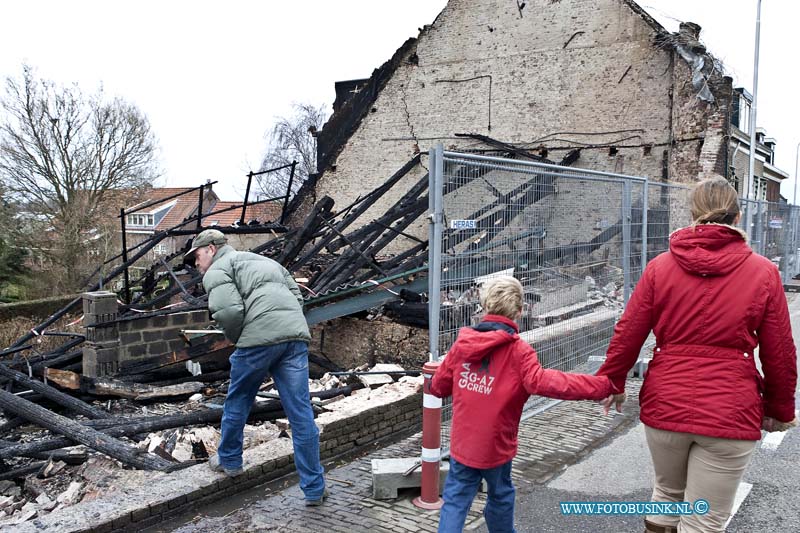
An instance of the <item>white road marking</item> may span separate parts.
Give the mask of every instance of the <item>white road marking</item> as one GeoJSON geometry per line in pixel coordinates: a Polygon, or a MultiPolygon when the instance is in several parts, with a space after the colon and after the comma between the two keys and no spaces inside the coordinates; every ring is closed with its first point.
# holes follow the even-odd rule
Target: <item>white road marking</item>
{"type": "Polygon", "coordinates": [[[739,509],[741,505],[744,501],[752,489],[753,485],[749,483],[741,482],[738,486],[734,501],[730,517],[729,518],[725,525],[726,530],[731,520],[739,509]]]}
{"type": "Polygon", "coordinates": [[[776,450],[782,441],[785,436],[786,432],[770,432],[763,438],[761,446],[762,449],[771,450],[776,450]]]}

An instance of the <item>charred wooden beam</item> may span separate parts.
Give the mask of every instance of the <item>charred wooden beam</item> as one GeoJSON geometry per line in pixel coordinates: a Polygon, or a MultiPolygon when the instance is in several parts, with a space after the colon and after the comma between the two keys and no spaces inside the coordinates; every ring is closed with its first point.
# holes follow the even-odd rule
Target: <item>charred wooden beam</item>
{"type": "Polygon", "coordinates": [[[287,242],[285,247],[281,253],[277,256],[276,261],[283,265],[287,265],[291,264],[323,222],[326,219],[330,218],[330,212],[334,204],[334,200],[325,195],[321,200],[316,203],[299,231],[287,242]]]}
{"type": "MultiPolygon", "coordinates": [[[[352,274],[364,266],[363,256],[372,257],[376,255],[390,243],[395,240],[396,236],[394,232],[382,230],[375,234],[377,237],[374,242],[366,241],[362,244],[369,244],[369,246],[363,254],[359,257],[347,260],[347,267],[340,270],[338,275],[332,279],[323,287],[317,287],[322,291],[335,287],[345,282],[352,277],[352,274]]],[[[427,195],[419,199],[419,201],[392,227],[396,231],[401,231],[405,229],[420,217],[427,208],[427,195]]],[[[384,269],[380,268],[376,271],[385,276],[387,273],[384,269]]],[[[382,222],[376,222],[376,225],[382,225],[382,222]]],[[[339,263],[344,263],[344,258],[339,263]]]]}
{"type": "MultiPolygon", "coordinates": [[[[203,372],[202,374],[194,375],[189,374],[171,379],[159,379],[158,371],[142,374],[125,375],[117,377],[122,381],[132,383],[146,383],[153,386],[158,386],[173,385],[193,381],[207,383],[229,379],[230,372],[225,370],[211,372],[203,372]]],[[[185,369],[175,369],[185,373],[189,373],[185,369]]]]}
{"type": "Polygon", "coordinates": [[[156,386],[134,383],[127,383],[118,380],[103,378],[88,378],[84,377],[81,384],[89,394],[100,396],[112,396],[126,398],[140,401],[161,398],[187,396],[200,391],[203,387],[203,383],[195,381],[163,386],[156,386]]]}
{"type": "MultiPolygon", "coordinates": [[[[413,168],[419,164],[420,160],[420,154],[418,154],[405,164],[384,183],[369,193],[363,198],[359,200],[357,205],[350,206],[342,211],[349,211],[347,214],[335,227],[338,232],[342,232],[367,210],[413,168]]],[[[338,235],[330,233],[318,242],[306,253],[299,259],[290,265],[293,270],[299,265],[305,264],[308,260],[314,257],[328,245],[338,235]]]]}
{"type": "Polygon", "coordinates": [[[33,473],[40,471],[43,467],[47,465],[47,461],[41,461],[11,470],[0,473],[0,481],[18,479],[23,478],[33,473]]]}
{"type": "MultiPolygon", "coordinates": [[[[89,421],[83,427],[98,432],[107,438],[129,436],[179,427],[184,427],[202,424],[216,424],[222,419],[223,409],[207,409],[185,414],[177,415],[96,421],[89,421]]],[[[64,437],[57,437],[0,448],[0,459],[22,456],[27,456],[33,453],[39,453],[74,445],[73,439],[64,437]]],[[[250,419],[276,419],[285,416],[278,400],[270,400],[263,402],[258,402],[253,405],[250,412],[250,419]]]]}
{"type": "MultiPolygon", "coordinates": [[[[24,456],[36,459],[61,461],[72,465],[81,464],[87,460],[88,454],[84,452],[79,452],[56,449],[45,452],[33,452],[24,456]]],[[[6,441],[0,441],[0,450],[12,446],[16,446],[18,443],[6,441]]]]}
{"type": "MultiPolygon", "coordinates": [[[[379,239],[386,231],[381,224],[393,224],[398,217],[402,221],[398,228],[403,229],[420,216],[427,206],[427,196],[416,198],[415,202],[403,210],[395,209],[390,210],[391,216],[385,215],[379,219],[380,223],[374,222],[365,226],[366,233],[353,232],[359,234],[359,239],[352,240],[362,248],[367,247],[366,256],[372,256],[385,245],[378,247],[373,245],[376,241],[386,243],[394,239],[394,235],[389,233],[390,239],[379,239]]],[[[348,277],[364,264],[364,259],[351,247],[338,258],[336,262],[318,275],[312,281],[312,288],[317,292],[323,292],[339,285],[341,280],[348,277]]]]}
{"type": "Polygon", "coordinates": [[[84,426],[69,418],[57,414],[0,389],[0,407],[52,431],[65,436],[74,441],[106,454],[127,464],[140,469],[165,471],[170,469],[172,465],[160,457],[142,453],[142,451],[94,429],[84,426]]]}
{"type": "Polygon", "coordinates": [[[46,398],[66,408],[75,413],[81,414],[90,418],[110,418],[109,414],[103,410],[86,403],[45,384],[29,377],[22,373],[9,368],[3,364],[0,364],[0,374],[10,379],[15,382],[43,395],[46,398]]]}
{"type": "Polygon", "coordinates": [[[203,383],[196,381],[186,381],[179,383],[159,386],[137,383],[131,383],[109,378],[94,378],[67,371],[48,369],[46,375],[49,380],[64,388],[83,391],[96,396],[115,396],[140,401],[158,398],[178,397],[191,395],[203,389],[203,383]]]}
{"type": "MultiPolygon", "coordinates": [[[[81,360],[82,350],[79,350],[65,354],[60,352],[55,352],[26,358],[26,360],[15,361],[9,361],[7,364],[11,369],[29,371],[34,375],[41,376],[45,368],[54,367],[61,367],[81,360]]],[[[7,381],[7,378],[0,378],[0,383],[7,381]]]]}
{"type": "MultiPolygon", "coordinates": [[[[420,200],[420,195],[424,194],[428,187],[429,176],[425,173],[401,198],[380,217],[376,220],[384,224],[389,225],[396,220],[406,214],[409,208],[420,200]]],[[[347,237],[350,241],[359,242],[366,237],[381,227],[371,223],[363,226],[348,234],[347,237]]],[[[343,239],[336,239],[327,248],[330,252],[334,252],[347,244],[343,239]]]]}
{"type": "Polygon", "coordinates": [[[29,422],[23,418],[19,417],[13,417],[13,418],[0,426],[0,435],[6,435],[12,430],[29,422]]]}

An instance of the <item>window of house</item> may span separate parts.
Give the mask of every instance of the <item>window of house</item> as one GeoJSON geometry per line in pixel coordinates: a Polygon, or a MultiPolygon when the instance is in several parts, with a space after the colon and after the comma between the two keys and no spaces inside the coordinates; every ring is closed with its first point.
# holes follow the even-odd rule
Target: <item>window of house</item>
{"type": "Polygon", "coordinates": [[[734,100],[733,110],[731,116],[731,122],[741,130],[746,133],[749,133],[750,121],[750,104],[749,100],[739,93],[738,99],[734,100]]]}
{"type": "Polygon", "coordinates": [[[165,255],[167,255],[167,247],[165,243],[158,243],[154,248],[154,254],[158,256],[165,255]]]}
{"type": "Polygon", "coordinates": [[[758,200],[766,200],[767,194],[767,179],[765,178],[755,177],[753,182],[754,190],[754,198],[758,200]]]}
{"type": "Polygon", "coordinates": [[[127,224],[131,226],[147,226],[151,227],[155,225],[154,222],[154,214],[131,214],[127,216],[127,224]]]}

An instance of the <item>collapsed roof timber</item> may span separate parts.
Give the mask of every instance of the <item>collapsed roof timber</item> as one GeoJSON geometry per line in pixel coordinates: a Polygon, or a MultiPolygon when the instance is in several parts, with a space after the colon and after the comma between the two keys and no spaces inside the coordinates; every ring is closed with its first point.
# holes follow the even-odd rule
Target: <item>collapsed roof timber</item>
{"type": "MultiPolygon", "coordinates": [[[[81,443],[140,469],[172,470],[181,466],[138,450],[118,438],[157,429],[218,421],[220,413],[195,412],[175,417],[153,417],[123,421],[94,406],[46,384],[47,378],[60,384],[75,382],[71,389],[92,395],[113,389],[136,399],[164,393],[144,384],[170,375],[171,395],[187,392],[179,385],[204,380],[196,376],[186,377],[186,361],[202,360],[210,378],[225,379],[225,359],[234,348],[226,341],[208,334],[194,340],[183,350],[138,359],[119,367],[118,380],[82,379],[71,371],[81,369],[83,335],[46,330],[60,318],[77,309],[78,298],[0,353],[14,358],[0,364],[0,383],[32,390],[38,396],[89,419],[79,423],[10,392],[0,390],[0,408],[16,416],[0,428],[0,432],[29,421],[64,436],[18,445],[0,441],[0,479],[38,469],[46,451],[81,443]],[[35,335],[64,335],[65,342],[55,350],[24,358],[35,335]],[[3,473],[1,459],[25,456],[34,462],[3,473]],[[33,376],[45,376],[44,383],[33,376]]],[[[422,302],[427,288],[427,241],[405,232],[428,211],[428,176],[426,172],[403,194],[399,201],[375,219],[364,223],[365,213],[408,174],[424,166],[419,153],[394,173],[381,186],[335,212],[333,199],[322,197],[298,227],[288,228],[275,222],[219,227],[226,234],[255,233],[271,237],[250,250],[276,260],[304,281],[306,317],[310,325],[367,310],[401,300],[422,302]],[[401,234],[413,243],[408,249],[394,255],[381,255],[385,248],[401,234]]],[[[182,263],[177,274],[170,265],[180,263],[189,243],[181,250],[151,265],[132,285],[141,287],[120,309],[120,317],[110,322],[84,324],[88,331],[111,324],[207,307],[199,273],[182,263]],[[159,278],[168,283],[157,293],[159,278]],[[170,299],[183,299],[177,307],[170,299]]],[[[479,231],[507,226],[521,209],[507,209],[523,202],[538,202],[557,191],[553,185],[559,176],[557,171],[535,176],[505,193],[485,184],[494,198],[471,214],[479,231]]],[[[479,239],[474,231],[449,231],[442,248],[467,252],[472,276],[486,274],[498,265],[489,263],[481,253],[526,237],[526,233],[494,240],[499,231],[487,232],[479,239]]],[[[546,249],[532,257],[537,264],[574,263],[579,255],[589,254],[621,233],[621,220],[599,233],[590,241],[546,249]]],[[[167,236],[198,232],[206,215],[192,217],[121,253],[127,260],[101,281],[104,286],[123,275],[126,269],[167,236]]],[[[445,195],[484,176],[489,169],[463,166],[451,170],[456,179],[445,184],[445,195]]],[[[484,136],[470,136],[505,156],[541,160],[540,156],[484,136]]],[[[265,416],[277,416],[281,406],[275,402],[258,406],[265,416]]],[[[334,364],[314,355],[311,360],[327,370],[341,370],[334,364]]],[[[425,305],[414,307],[423,313],[417,323],[427,324],[425,305]]],[[[570,153],[560,164],[566,168],[576,158],[570,153]]],[[[448,272],[444,278],[464,278],[457,272],[448,272]]]]}

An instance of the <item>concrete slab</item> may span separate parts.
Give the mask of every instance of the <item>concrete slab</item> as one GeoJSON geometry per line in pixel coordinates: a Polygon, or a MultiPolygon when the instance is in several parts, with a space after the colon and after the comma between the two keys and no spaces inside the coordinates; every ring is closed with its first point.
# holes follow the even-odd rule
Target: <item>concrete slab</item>
{"type": "MultiPolygon", "coordinates": [[[[377,500],[397,499],[399,489],[410,488],[417,488],[421,486],[421,467],[417,468],[407,475],[404,474],[415,465],[419,463],[419,457],[404,458],[371,459],[372,475],[373,498],[377,500]]],[[[440,493],[449,470],[449,463],[443,461],[440,465],[440,493]]]]}
{"type": "MultiPolygon", "coordinates": [[[[394,378],[388,374],[371,374],[369,375],[359,375],[358,378],[365,387],[374,388],[387,384],[394,383],[394,378]]],[[[405,369],[399,365],[391,364],[385,364],[377,364],[368,371],[373,372],[401,372],[405,369]]]]}

